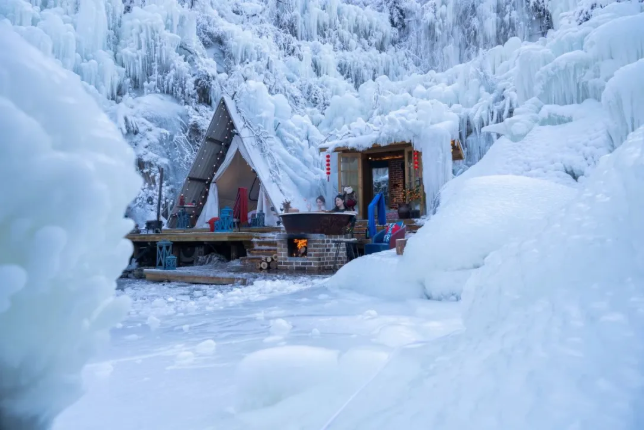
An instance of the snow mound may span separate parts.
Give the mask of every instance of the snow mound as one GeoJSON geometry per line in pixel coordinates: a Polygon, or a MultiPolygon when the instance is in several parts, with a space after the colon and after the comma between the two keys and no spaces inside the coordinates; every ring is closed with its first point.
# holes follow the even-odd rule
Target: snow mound
{"type": "Polygon", "coordinates": [[[424,297],[422,288],[406,283],[402,283],[399,268],[401,257],[396,255],[395,250],[387,251],[364,256],[354,260],[343,266],[328,282],[329,287],[334,288],[353,290],[363,294],[381,297],[395,300],[424,297]]]}
{"type": "Polygon", "coordinates": [[[306,346],[283,346],[257,351],[244,358],[237,369],[238,404],[243,410],[254,409],[273,405],[289,397],[302,392],[309,388],[323,383],[337,372],[338,358],[338,352],[322,348],[306,346]]]}
{"type": "Polygon", "coordinates": [[[135,171],[133,151],[122,139],[118,131],[84,89],[78,77],[66,71],[25,42],[6,22],[0,21],[0,128],[3,134],[0,149],[0,276],[2,280],[0,301],[0,428],[47,428],[58,413],[78,398],[81,388],[80,372],[98,344],[107,338],[109,328],[119,321],[127,307],[127,298],[114,299],[115,280],[128,263],[133,247],[123,237],[133,226],[124,216],[127,206],[142,183],[135,171]]]}
{"type": "Polygon", "coordinates": [[[344,266],[329,281],[329,286],[354,290],[361,293],[392,299],[428,298],[442,300],[459,300],[463,287],[474,270],[481,267],[489,254],[510,242],[526,238],[538,227],[546,222],[548,216],[563,206],[575,196],[576,189],[543,180],[513,175],[492,175],[472,178],[458,178],[447,184],[442,192],[439,210],[409,239],[403,256],[397,256],[394,250],[368,255],[355,260],[344,266]]]}
{"type": "Polygon", "coordinates": [[[287,321],[283,319],[275,319],[270,321],[270,330],[271,334],[278,336],[284,336],[288,334],[291,330],[293,326],[287,321]]]}
{"type": "Polygon", "coordinates": [[[545,223],[548,215],[564,205],[575,195],[575,189],[542,180],[510,175],[499,175],[455,180],[447,185],[441,195],[441,204],[437,213],[409,240],[399,267],[399,274],[404,274],[405,282],[424,287],[426,295],[433,299],[459,299],[463,285],[472,271],[482,266],[487,256],[509,242],[522,239],[528,236],[541,224],[545,223]]]}
{"type": "Polygon", "coordinates": [[[195,351],[200,354],[203,355],[210,355],[214,353],[216,349],[216,342],[213,340],[209,339],[204,341],[200,343],[195,347],[195,351]]]}
{"type": "Polygon", "coordinates": [[[146,323],[152,331],[154,331],[159,328],[161,324],[161,320],[156,317],[152,315],[150,315],[146,321],[146,323]]]}

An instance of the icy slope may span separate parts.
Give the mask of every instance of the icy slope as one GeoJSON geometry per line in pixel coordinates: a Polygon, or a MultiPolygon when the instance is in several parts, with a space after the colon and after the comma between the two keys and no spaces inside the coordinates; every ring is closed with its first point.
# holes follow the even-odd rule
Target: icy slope
{"type": "Polygon", "coordinates": [[[134,169],[134,155],[117,130],[83,88],[78,77],[64,70],[29,45],[4,22],[0,23],[0,126],[3,135],[0,150],[0,340],[0,429],[47,428],[57,414],[78,398],[81,386],[80,373],[98,343],[108,337],[108,330],[123,317],[127,302],[113,297],[115,280],[126,265],[131,252],[131,244],[122,238],[133,225],[122,216],[140,186],[140,180],[134,169]]]}

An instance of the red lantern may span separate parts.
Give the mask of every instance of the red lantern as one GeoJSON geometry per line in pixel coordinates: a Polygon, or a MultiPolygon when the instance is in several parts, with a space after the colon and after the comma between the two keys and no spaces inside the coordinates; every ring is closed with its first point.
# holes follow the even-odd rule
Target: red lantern
{"type": "Polygon", "coordinates": [[[414,151],[413,153],[413,157],[414,169],[417,170],[419,169],[418,152],[419,151],[414,151]]]}
{"type": "Polygon", "coordinates": [[[331,167],[330,158],[331,160],[331,155],[327,153],[326,156],[326,171],[327,179],[328,183],[330,181],[331,167]]]}

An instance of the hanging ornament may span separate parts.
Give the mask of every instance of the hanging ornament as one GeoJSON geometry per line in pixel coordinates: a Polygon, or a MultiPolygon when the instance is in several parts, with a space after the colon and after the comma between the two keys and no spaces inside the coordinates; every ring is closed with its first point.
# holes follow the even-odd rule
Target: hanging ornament
{"type": "Polygon", "coordinates": [[[413,153],[413,157],[414,169],[417,170],[419,169],[418,152],[419,151],[414,151],[413,153]]]}
{"type": "Polygon", "coordinates": [[[331,160],[331,156],[328,152],[326,155],[326,171],[327,179],[328,183],[330,181],[331,167],[330,158],[331,160]]]}

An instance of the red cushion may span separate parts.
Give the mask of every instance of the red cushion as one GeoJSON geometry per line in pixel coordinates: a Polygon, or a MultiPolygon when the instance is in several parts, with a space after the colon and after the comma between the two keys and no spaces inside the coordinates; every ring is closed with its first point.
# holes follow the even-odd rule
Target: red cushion
{"type": "Polygon", "coordinates": [[[393,223],[388,225],[386,234],[392,235],[393,234],[400,230],[401,230],[401,226],[398,224],[393,223]]]}

